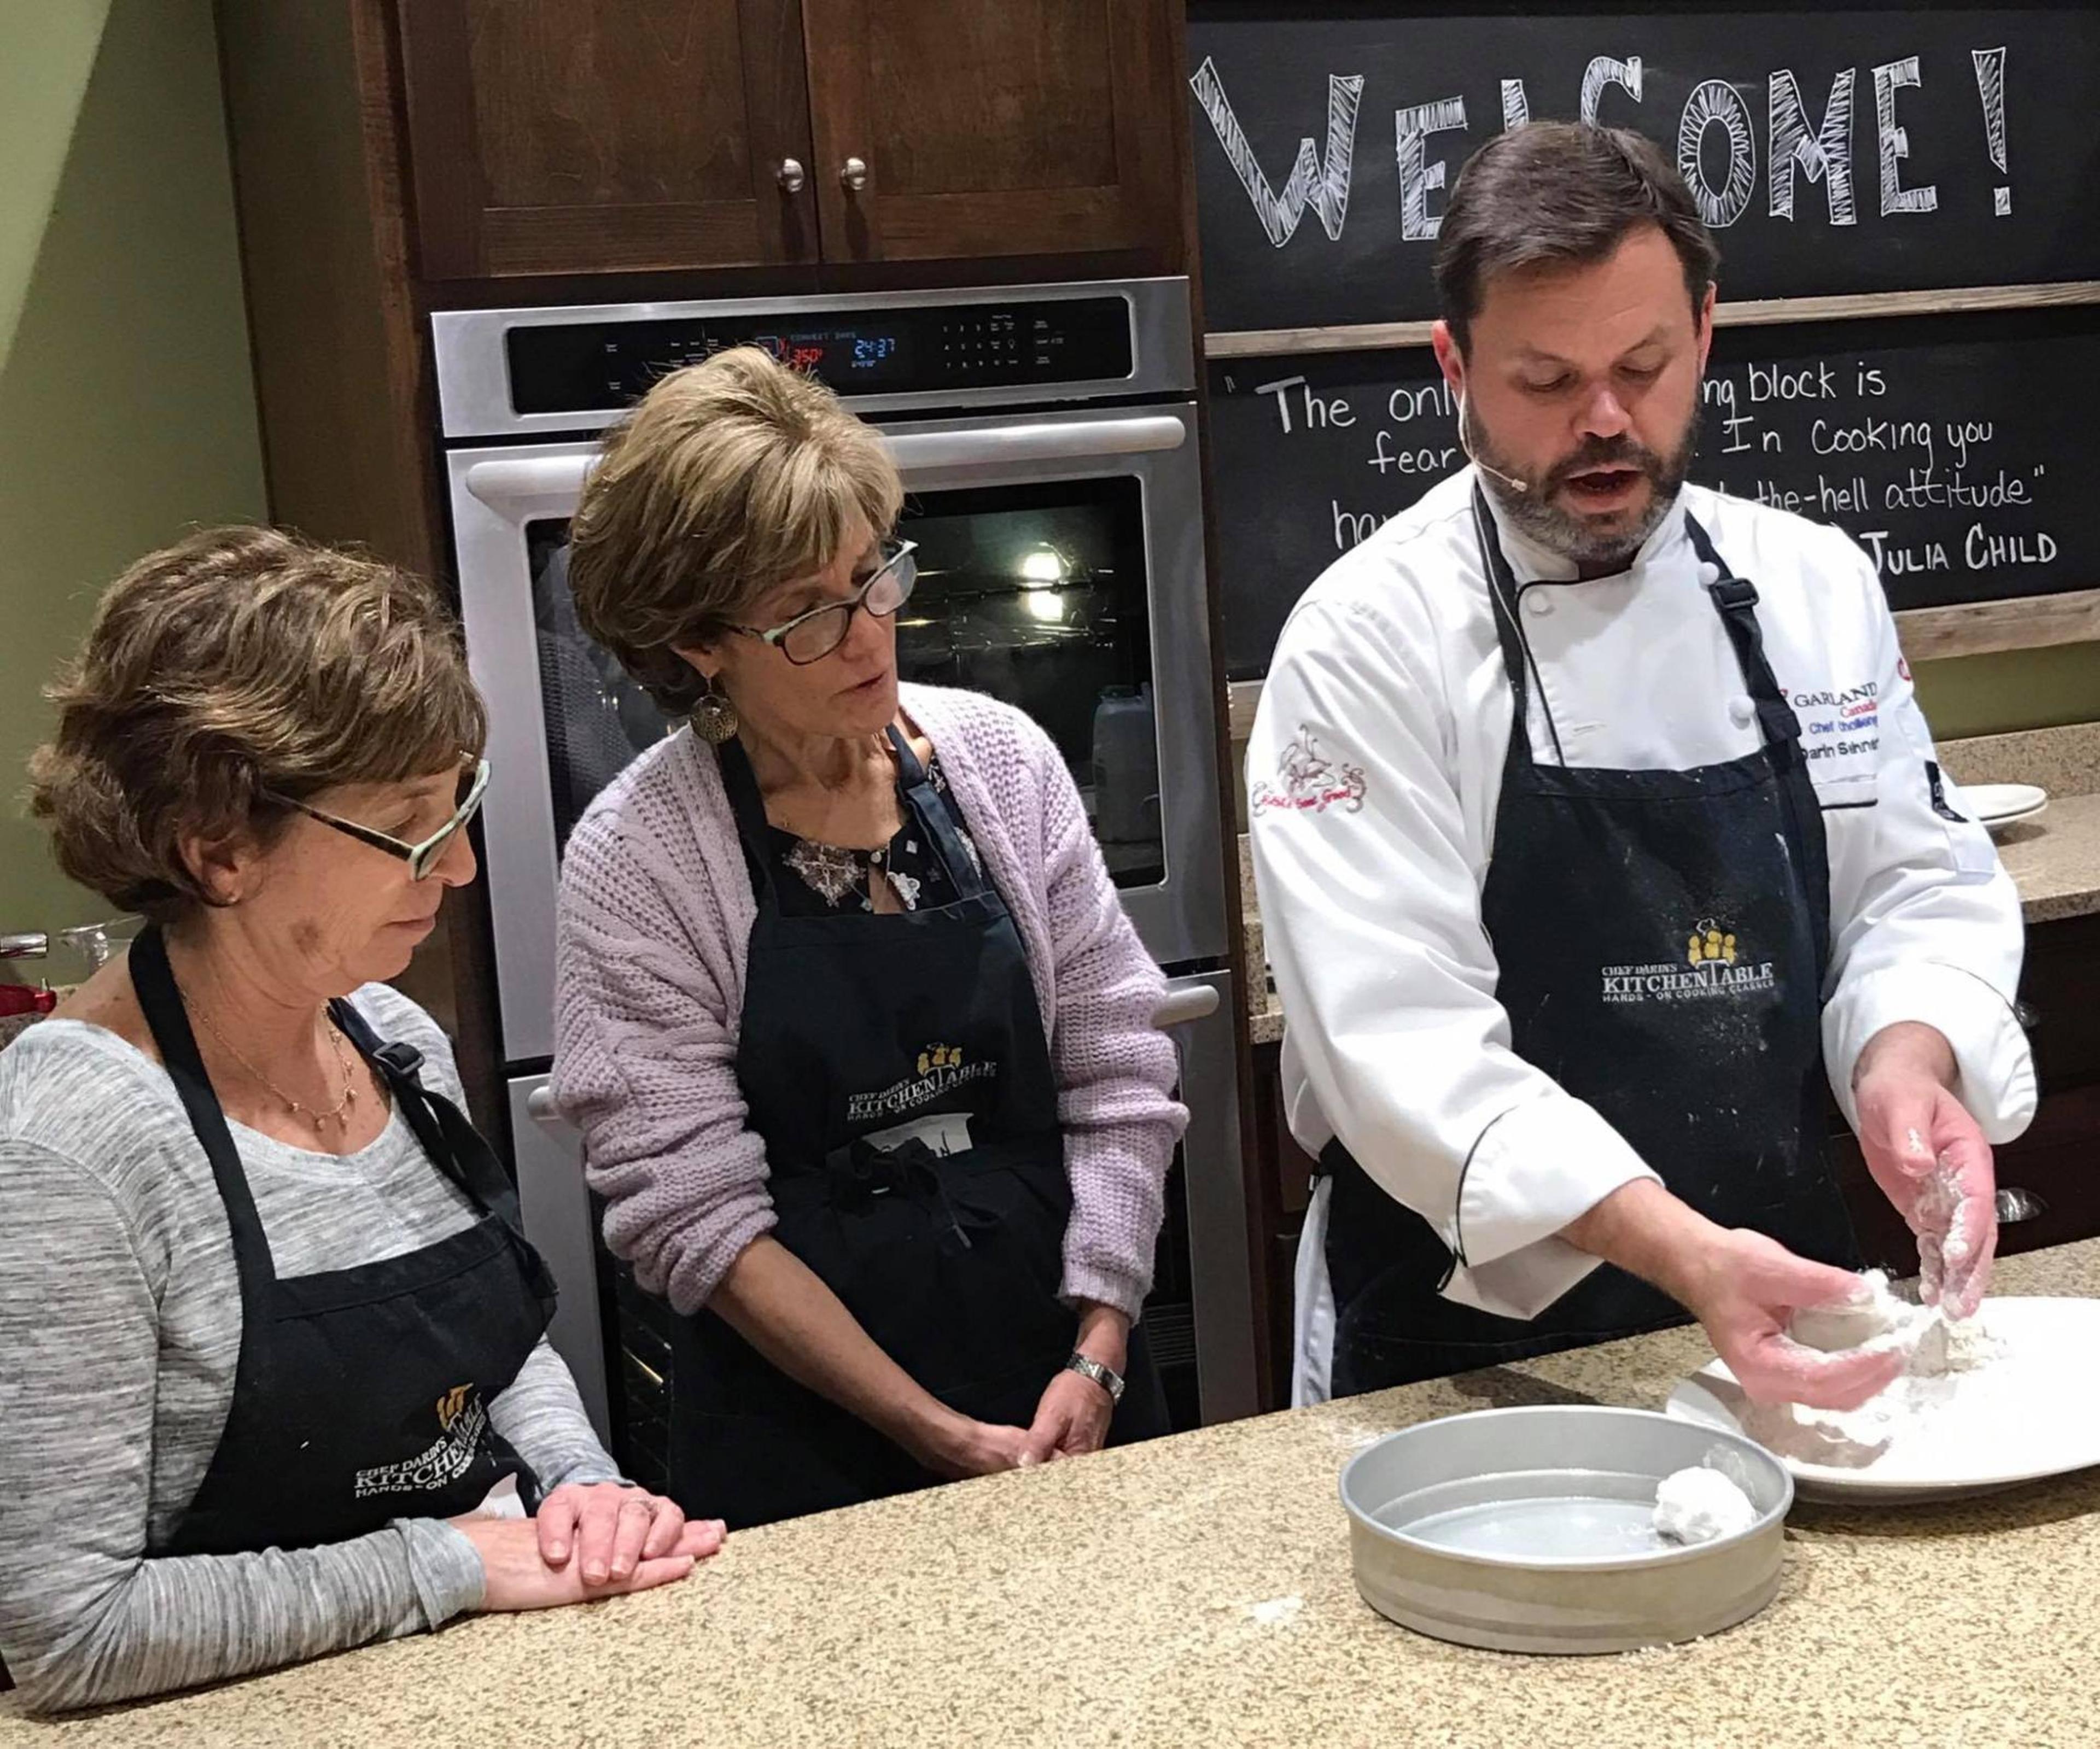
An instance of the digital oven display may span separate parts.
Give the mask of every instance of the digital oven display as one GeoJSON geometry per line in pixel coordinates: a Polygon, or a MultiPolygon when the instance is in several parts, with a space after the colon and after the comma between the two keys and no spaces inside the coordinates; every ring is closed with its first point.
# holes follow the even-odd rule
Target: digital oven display
{"type": "Polygon", "coordinates": [[[848,327],[827,327],[754,334],[752,341],[792,368],[813,372],[840,392],[874,391],[886,385],[907,384],[911,381],[912,355],[908,332],[899,327],[860,324],[848,327]]]}

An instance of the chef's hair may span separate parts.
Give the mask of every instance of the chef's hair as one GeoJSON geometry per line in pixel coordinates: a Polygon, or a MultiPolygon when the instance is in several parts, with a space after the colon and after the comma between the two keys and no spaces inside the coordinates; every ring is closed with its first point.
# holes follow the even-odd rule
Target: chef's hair
{"type": "Polygon", "coordinates": [[[45,693],[57,711],[55,732],[29,760],[31,813],[46,824],[61,871],[122,909],[168,922],[220,900],[188,858],[185,846],[272,842],[294,816],[285,800],[303,801],[342,784],[403,782],[452,769],[483,749],[487,721],[449,606],[426,581],[368,556],[321,546],[268,526],[206,528],[136,562],[104,593],[81,650],[45,693]]]}
{"type": "Polygon", "coordinates": [[[1630,130],[1543,120],[1518,126],[1489,141],[1467,161],[1440,223],[1434,267],[1443,313],[1462,355],[1492,279],[1523,268],[1592,266],[1609,257],[1631,231],[1651,225],[1661,229],[1679,258],[1696,322],[1719,264],[1720,253],[1682,175],[1652,142],[1630,130]]]}
{"type": "Polygon", "coordinates": [[[832,565],[858,522],[879,539],[892,531],[902,504],[902,482],[885,445],[825,385],[753,346],[736,347],[663,377],[610,434],[572,520],[568,576],[580,623],[671,716],[690,714],[708,684],[676,651],[710,644],[767,592],[832,565]]]}

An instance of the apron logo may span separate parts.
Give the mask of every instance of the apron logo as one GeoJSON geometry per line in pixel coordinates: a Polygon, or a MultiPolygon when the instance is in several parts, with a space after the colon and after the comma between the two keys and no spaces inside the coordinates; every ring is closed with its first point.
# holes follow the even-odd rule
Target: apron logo
{"type": "Polygon", "coordinates": [[[958,1086],[996,1077],[999,1065],[995,1060],[965,1061],[962,1046],[931,1042],[920,1050],[915,1057],[915,1073],[880,1090],[854,1093],[847,1099],[846,1121],[855,1124],[884,1117],[900,1116],[931,1104],[958,1086]]]}
{"type": "Polygon", "coordinates": [[[467,1473],[487,1446],[490,1419],[476,1385],[470,1383],[453,1386],[435,1400],[439,1437],[419,1455],[405,1461],[357,1471],[354,1481],[354,1497],[360,1500],[382,1495],[419,1493],[442,1489],[467,1473]]]}
{"type": "Polygon", "coordinates": [[[1694,967],[1710,963],[1723,963],[1733,967],[1738,958],[1736,936],[1732,933],[1724,933],[1710,921],[1696,928],[1690,939],[1687,961],[1694,967]]]}
{"type": "Polygon", "coordinates": [[[1773,962],[1745,962],[1736,935],[1711,919],[1701,920],[1688,936],[1684,963],[1608,966],[1601,968],[1602,999],[1609,1006],[1710,1000],[1770,993],[1777,988],[1776,969],[1773,962]]]}
{"type": "Polygon", "coordinates": [[[1361,811],[1367,787],[1361,767],[1343,764],[1338,767],[1321,752],[1309,726],[1301,724],[1298,738],[1286,745],[1279,759],[1277,784],[1264,780],[1255,784],[1250,800],[1257,810],[1322,813],[1337,805],[1350,814],[1361,811]]]}

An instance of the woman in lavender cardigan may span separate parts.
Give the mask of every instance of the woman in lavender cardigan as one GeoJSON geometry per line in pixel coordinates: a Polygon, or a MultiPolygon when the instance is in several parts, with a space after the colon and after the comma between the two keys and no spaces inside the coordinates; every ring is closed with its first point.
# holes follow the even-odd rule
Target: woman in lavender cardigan
{"type": "Polygon", "coordinates": [[[898,684],[893,620],[915,581],[911,544],[891,540],[902,489],[884,445],[821,385],[743,348],[664,378],[612,436],[575,518],[570,575],[580,621],[685,727],[638,758],[594,803],[566,848],[559,923],[555,1098],[582,1131],[610,1248],[682,1314],[673,1355],[671,1494],[735,1527],[1093,1449],[1164,1430],[1158,1386],[1134,1323],[1148,1288],[1167,1162],[1184,1125],[1171,1045],[1150,1023],[1164,984],[1123,914],[1065,766],[1046,735],[1019,711],[975,694],[898,684]]]}

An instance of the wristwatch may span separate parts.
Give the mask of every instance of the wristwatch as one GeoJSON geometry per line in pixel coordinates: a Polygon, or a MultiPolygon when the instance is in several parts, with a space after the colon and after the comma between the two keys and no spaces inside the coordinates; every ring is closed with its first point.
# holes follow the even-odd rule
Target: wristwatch
{"type": "Polygon", "coordinates": [[[1105,1364],[1075,1351],[1065,1364],[1065,1369],[1085,1376],[1101,1386],[1109,1392],[1113,1403],[1119,1403],[1126,1389],[1126,1381],[1122,1375],[1105,1364]]]}

